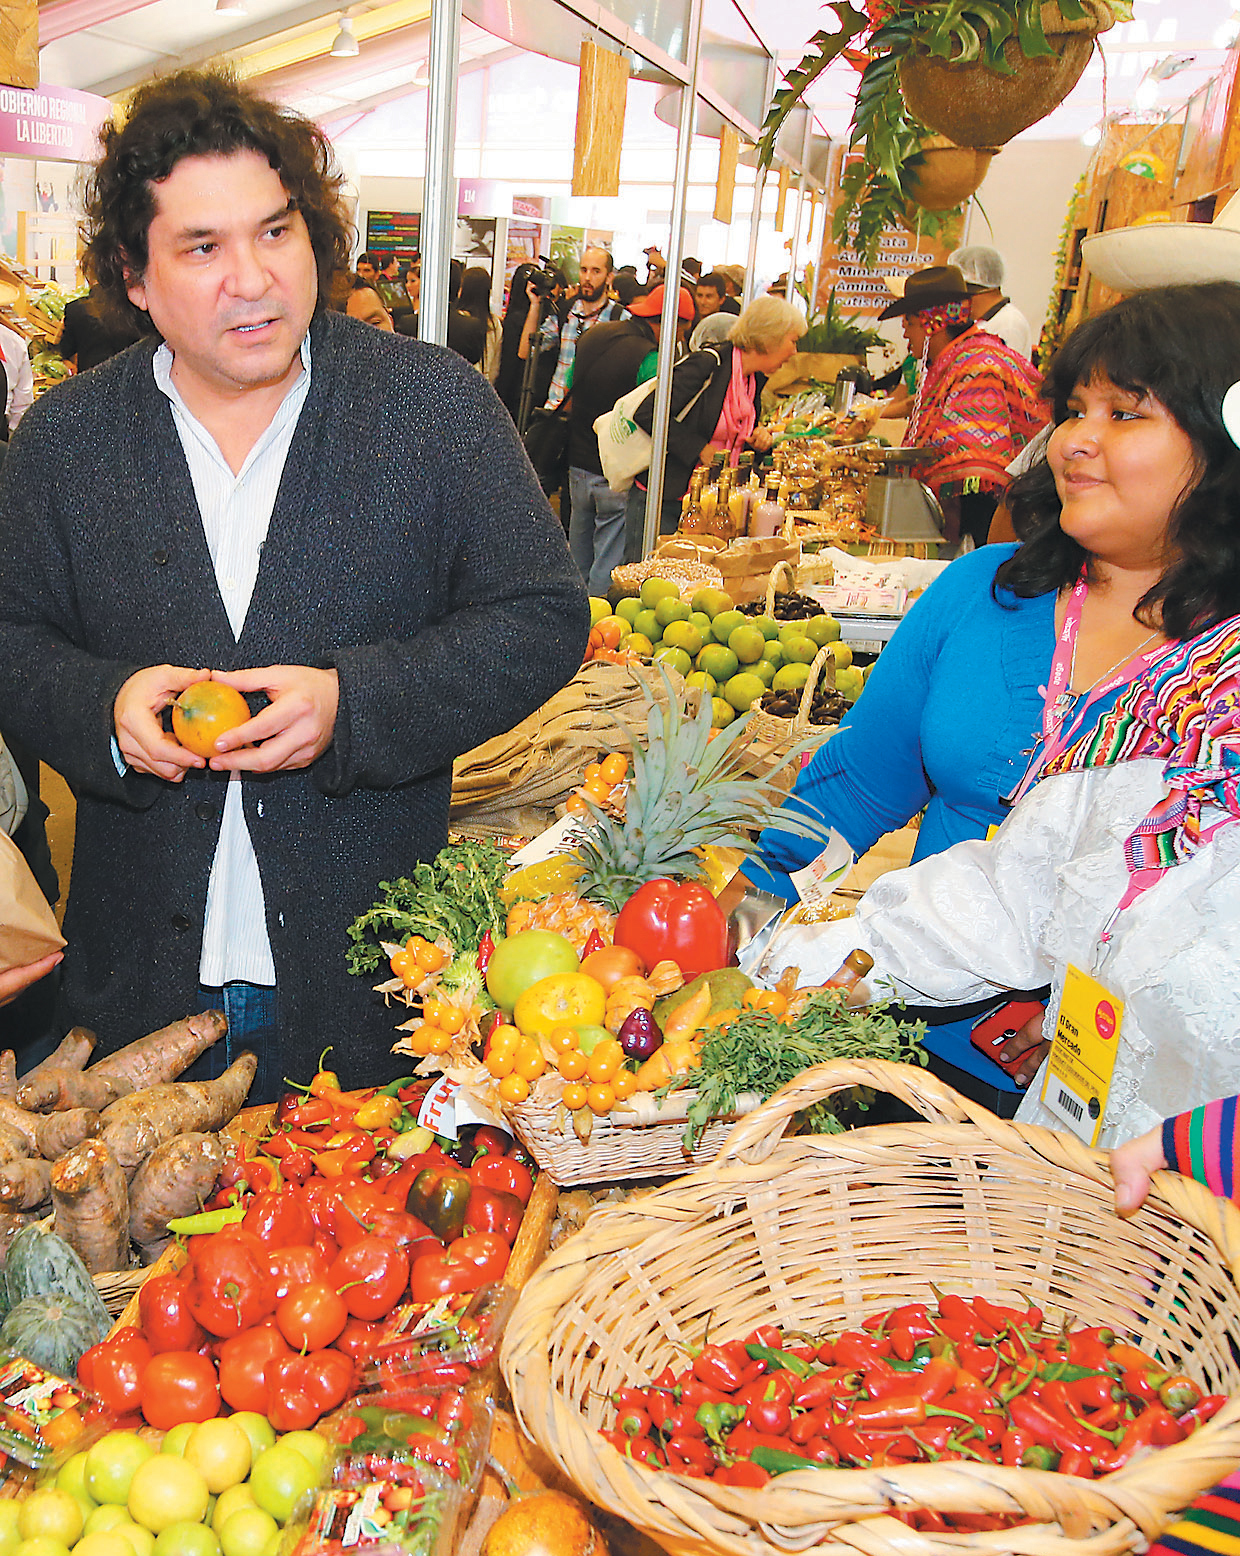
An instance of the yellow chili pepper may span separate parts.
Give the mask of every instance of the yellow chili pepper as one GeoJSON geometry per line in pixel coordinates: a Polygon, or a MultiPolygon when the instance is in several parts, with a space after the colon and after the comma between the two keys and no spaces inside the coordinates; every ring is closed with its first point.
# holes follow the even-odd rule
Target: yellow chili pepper
{"type": "Polygon", "coordinates": [[[362,1104],[354,1115],[354,1119],[357,1125],[368,1130],[388,1127],[398,1118],[403,1110],[403,1106],[397,1098],[380,1094],[362,1104]]]}

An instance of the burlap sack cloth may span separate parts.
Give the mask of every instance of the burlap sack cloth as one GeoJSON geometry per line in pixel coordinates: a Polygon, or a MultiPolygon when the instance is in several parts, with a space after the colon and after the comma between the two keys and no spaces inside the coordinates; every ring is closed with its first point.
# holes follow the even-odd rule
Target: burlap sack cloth
{"type": "MultiPolygon", "coordinates": [[[[645,736],[647,718],[643,687],[666,705],[666,691],[661,675],[644,667],[591,662],[584,665],[562,690],[511,730],[462,755],[455,761],[451,805],[452,824],[521,833],[541,815],[542,821],[582,783],[584,766],[611,751],[630,752],[629,742],[614,720],[617,716],[639,739],[645,736]]],[[[679,696],[686,691],[681,677],[669,671],[679,696]]]]}
{"type": "Polygon", "coordinates": [[[53,913],[20,851],[7,835],[0,833],[0,972],[32,963],[63,947],[67,942],[60,933],[53,913]]]}

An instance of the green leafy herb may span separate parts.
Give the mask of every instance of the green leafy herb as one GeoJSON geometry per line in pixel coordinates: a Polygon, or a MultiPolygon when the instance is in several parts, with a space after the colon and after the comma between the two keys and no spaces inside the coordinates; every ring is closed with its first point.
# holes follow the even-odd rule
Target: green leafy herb
{"type": "MultiPolygon", "coordinates": [[[[812,995],[794,1019],[781,1021],[766,1011],[745,1011],[727,1027],[712,1031],[703,1042],[700,1068],[679,1079],[680,1086],[696,1087],[697,1095],[689,1107],[685,1143],[692,1150],[711,1119],[730,1112],[741,1092],[756,1092],[765,1100],[806,1069],[833,1059],[878,1058],[900,1063],[927,1063],[927,1057],[919,1042],[925,1024],[899,1024],[882,1004],[853,1011],[846,1006],[843,992],[825,991],[812,995]]],[[[834,1133],[843,1129],[838,1113],[847,1102],[836,1098],[808,1110],[807,1122],[815,1132],[834,1133]]],[[[864,1110],[869,1103],[854,1092],[843,1095],[864,1110]]]]}
{"type": "Polygon", "coordinates": [[[493,844],[477,841],[464,841],[443,848],[432,863],[418,863],[410,877],[378,884],[382,896],[346,930],[350,944],[345,952],[349,971],[360,976],[373,974],[386,958],[380,941],[403,942],[413,934],[433,941],[443,935],[458,953],[476,949],[483,933],[489,930],[495,939],[502,937],[507,913],[499,897],[499,888],[510,866],[508,856],[493,844]]]}

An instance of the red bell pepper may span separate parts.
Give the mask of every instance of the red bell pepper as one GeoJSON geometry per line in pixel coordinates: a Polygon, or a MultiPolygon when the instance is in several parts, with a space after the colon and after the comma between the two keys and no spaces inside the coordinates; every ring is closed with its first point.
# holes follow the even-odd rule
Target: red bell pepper
{"type": "Polygon", "coordinates": [[[533,1180],[528,1170],[511,1156],[501,1156],[487,1154],[478,1158],[468,1170],[468,1174],[474,1186],[503,1192],[515,1196],[523,1206],[527,1204],[533,1192],[533,1180]]]}
{"type": "Polygon", "coordinates": [[[729,955],[727,918],[709,889],[696,882],[657,878],[640,887],[623,905],[613,931],[613,943],[632,949],[649,968],[664,960],[674,960],[687,982],[706,972],[726,966],[729,955]]]}
{"type": "Polygon", "coordinates": [[[213,1234],[195,1254],[193,1277],[189,1285],[188,1305],[195,1319],[211,1334],[225,1339],[257,1324],[275,1309],[275,1284],[268,1266],[266,1249],[257,1239],[238,1229],[229,1232],[213,1234]]]}
{"type": "Polygon", "coordinates": [[[490,1232],[500,1236],[510,1248],[519,1232],[523,1214],[522,1203],[513,1194],[484,1187],[474,1187],[466,1207],[465,1230],[490,1232]]]}

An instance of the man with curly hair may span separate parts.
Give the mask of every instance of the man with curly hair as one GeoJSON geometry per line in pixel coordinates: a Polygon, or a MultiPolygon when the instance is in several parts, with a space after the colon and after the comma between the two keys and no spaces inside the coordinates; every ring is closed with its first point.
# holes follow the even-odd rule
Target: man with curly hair
{"type": "Polygon", "coordinates": [[[272,1097],[283,1075],[306,1075],[329,1042],[352,1084],[392,1077],[391,1020],[369,989],[344,971],[344,929],[378,891],[445,844],[453,757],[518,722],[560,687],[579,665],[589,624],[583,588],[510,423],[489,385],[450,351],[371,330],[324,306],[331,278],[347,265],[349,233],[329,146],[316,127],[218,72],[181,72],[140,90],[122,127],[108,128],[88,196],[89,253],[102,293],[153,335],[41,400],[22,425],[0,483],[0,697],[6,728],[67,777],[79,801],[60,1018],[93,1027],[109,1050],[195,1007],[222,1006],[231,1018],[226,1053],[204,1058],[214,1071],[246,1045],[261,1057],[254,1098],[272,1097]],[[252,716],[197,757],[169,734],[167,709],[187,687],[210,677],[244,694],[252,716]]]}

